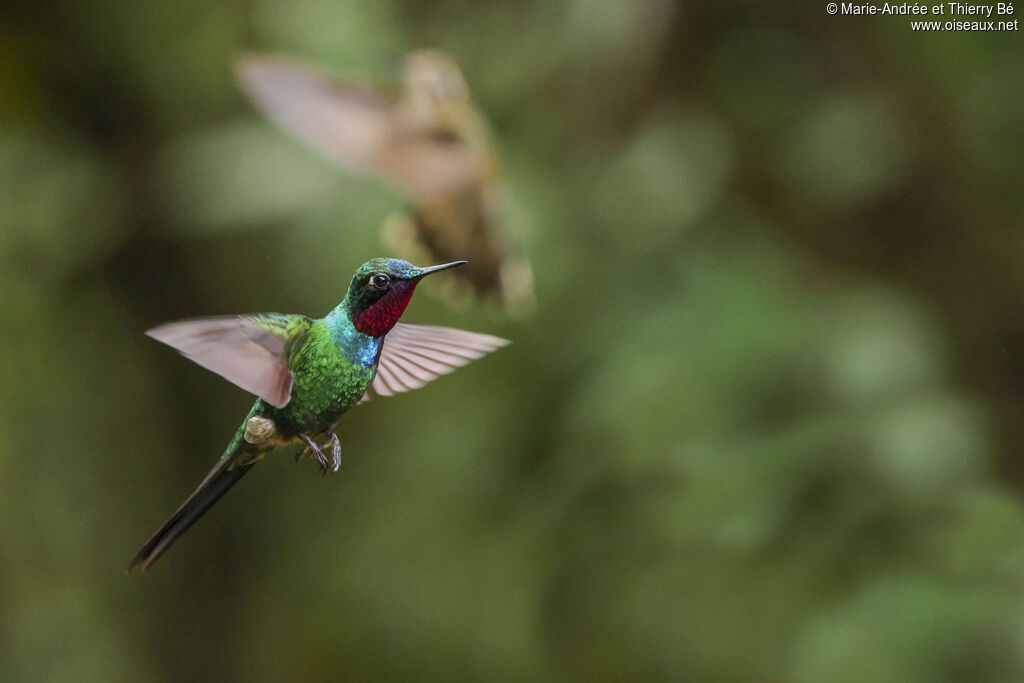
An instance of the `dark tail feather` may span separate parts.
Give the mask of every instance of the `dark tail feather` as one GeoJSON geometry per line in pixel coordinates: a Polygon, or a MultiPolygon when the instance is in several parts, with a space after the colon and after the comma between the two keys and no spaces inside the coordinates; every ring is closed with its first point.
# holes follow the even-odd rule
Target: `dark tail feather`
{"type": "Polygon", "coordinates": [[[131,561],[125,571],[130,572],[132,568],[141,563],[143,571],[152,564],[194,523],[237,482],[238,482],[256,462],[234,469],[223,469],[219,472],[213,472],[185,502],[171,518],[156,532],[131,561]]]}

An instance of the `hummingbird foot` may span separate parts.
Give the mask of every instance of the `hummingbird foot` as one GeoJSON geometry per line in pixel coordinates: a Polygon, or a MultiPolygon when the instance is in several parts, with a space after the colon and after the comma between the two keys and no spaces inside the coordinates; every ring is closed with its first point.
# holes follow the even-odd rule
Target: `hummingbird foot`
{"type": "Polygon", "coordinates": [[[335,472],[339,471],[341,460],[341,450],[340,443],[336,434],[332,432],[330,441],[322,445],[318,446],[312,438],[305,434],[299,434],[299,436],[307,445],[296,454],[296,462],[307,455],[312,455],[320,467],[322,475],[327,473],[328,471],[335,472]],[[330,462],[324,452],[329,446],[331,450],[330,462]]]}
{"type": "Polygon", "coordinates": [[[328,460],[321,449],[311,437],[305,434],[299,434],[299,436],[307,445],[297,456],[297,460],[310,453],[318,464],[321,470],[321,474],[326,474],[328,467],[328,460]]]}
{"type": "MultiPolygon", "coordinates": [[[[336,433],[332,432],[329,444],[331,446],[332,466],[332,472],[336,472],[340,469],[341,461],[341,449],[339,440],[336,433]]],[[[325,449],[327,444],[324,444],[325,449]]]]}

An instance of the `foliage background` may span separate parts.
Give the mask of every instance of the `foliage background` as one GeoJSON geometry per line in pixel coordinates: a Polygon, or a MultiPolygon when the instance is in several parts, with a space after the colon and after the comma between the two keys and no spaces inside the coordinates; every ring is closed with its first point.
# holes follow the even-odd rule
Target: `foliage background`
{"type": "Polygon", "coordinates": [[[0,488],[0,678],[6,681],[371,680],[1011,681],[1024,679],[1024,397],[1024,80],[1020,33],[913,33],[907,17],[829,17],[820,3],[565,0],[528,2],[296,0],[42,0],[6,6],[0,26],[0,488]],[[141,335],[152,324],[183,316],[264,310],[323,313],[340,300],[352,269],[378,252],[377,227],[404,200],[373,182],[339,174],[261,120],[235,87],[229,64],[242,49],[281,51],[395,82],[402,53],[423,46],[443,47],[458,59],[499,140],[515,198],[513,221],[532,255],[541,310],[530,324],[508,324],[481,308],[455,311],[421,292],[408,318],[508,335],[516,344],[419,392],[362,406],[342,422],[343,472],[326,480],[286,456],[269,459],[147,575],[123,576],[125,561],[203,477],[252,399],[141,335]]]}

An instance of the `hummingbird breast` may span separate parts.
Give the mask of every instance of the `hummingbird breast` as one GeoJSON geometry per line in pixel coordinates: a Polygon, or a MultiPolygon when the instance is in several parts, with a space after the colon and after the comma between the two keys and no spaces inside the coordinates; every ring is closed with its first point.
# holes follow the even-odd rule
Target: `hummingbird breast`
{"type": "Polygon", "coordinates": [[[273,418],[283,433],[290,436],[323,432],[336,422],[340,415],[362,398],[374,376],[380,347],[380,342],[367,337],[366,348],[352,349],[328,329],[323,321],[317,321],[305,343],[290,358],[294,377],[290,401],[282,408],[271,408],[268,416],[273,418]]]}

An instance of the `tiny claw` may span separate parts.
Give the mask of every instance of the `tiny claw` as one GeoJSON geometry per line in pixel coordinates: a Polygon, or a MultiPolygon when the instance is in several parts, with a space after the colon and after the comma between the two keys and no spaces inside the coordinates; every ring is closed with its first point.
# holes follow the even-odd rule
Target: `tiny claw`
{"type": "Polygon", "coordinates": [[[321,469],[321,473],[325,474],[328,466],[328,462],[326,457],[318,445],[314,442],[312,438],[305,434],[299,434],[299,437],[308,445],[300,453],[298,457],[300,457],[308,451],[312,452],[315,459],[321,469]]]}
{"type": "MultiPolygon", "coordinates": [[[[332,432],[329,444],[331,446],[332,462],[332,471],[336,472],[340,469],[341,461],[341,449],[339,440],[337,434],[332,432]]],[[[325,449],[328,444],[325,444],[325,449]]]]}
{"type": "Polygon", "coordinates": [[[341,459],[341,450],[340,443],[336,434],[332,432],[330,440],[323,444],[318,446],[311,437],[305,434],[298,435],[307,444],[295,456],[296,463],[307,455],[312,455],[320,468],[322,475],[332,472],[336,472],[340,469],[341,459]],[[329,461],[324,452],[330,447],[331,457],[329,461]]]}

